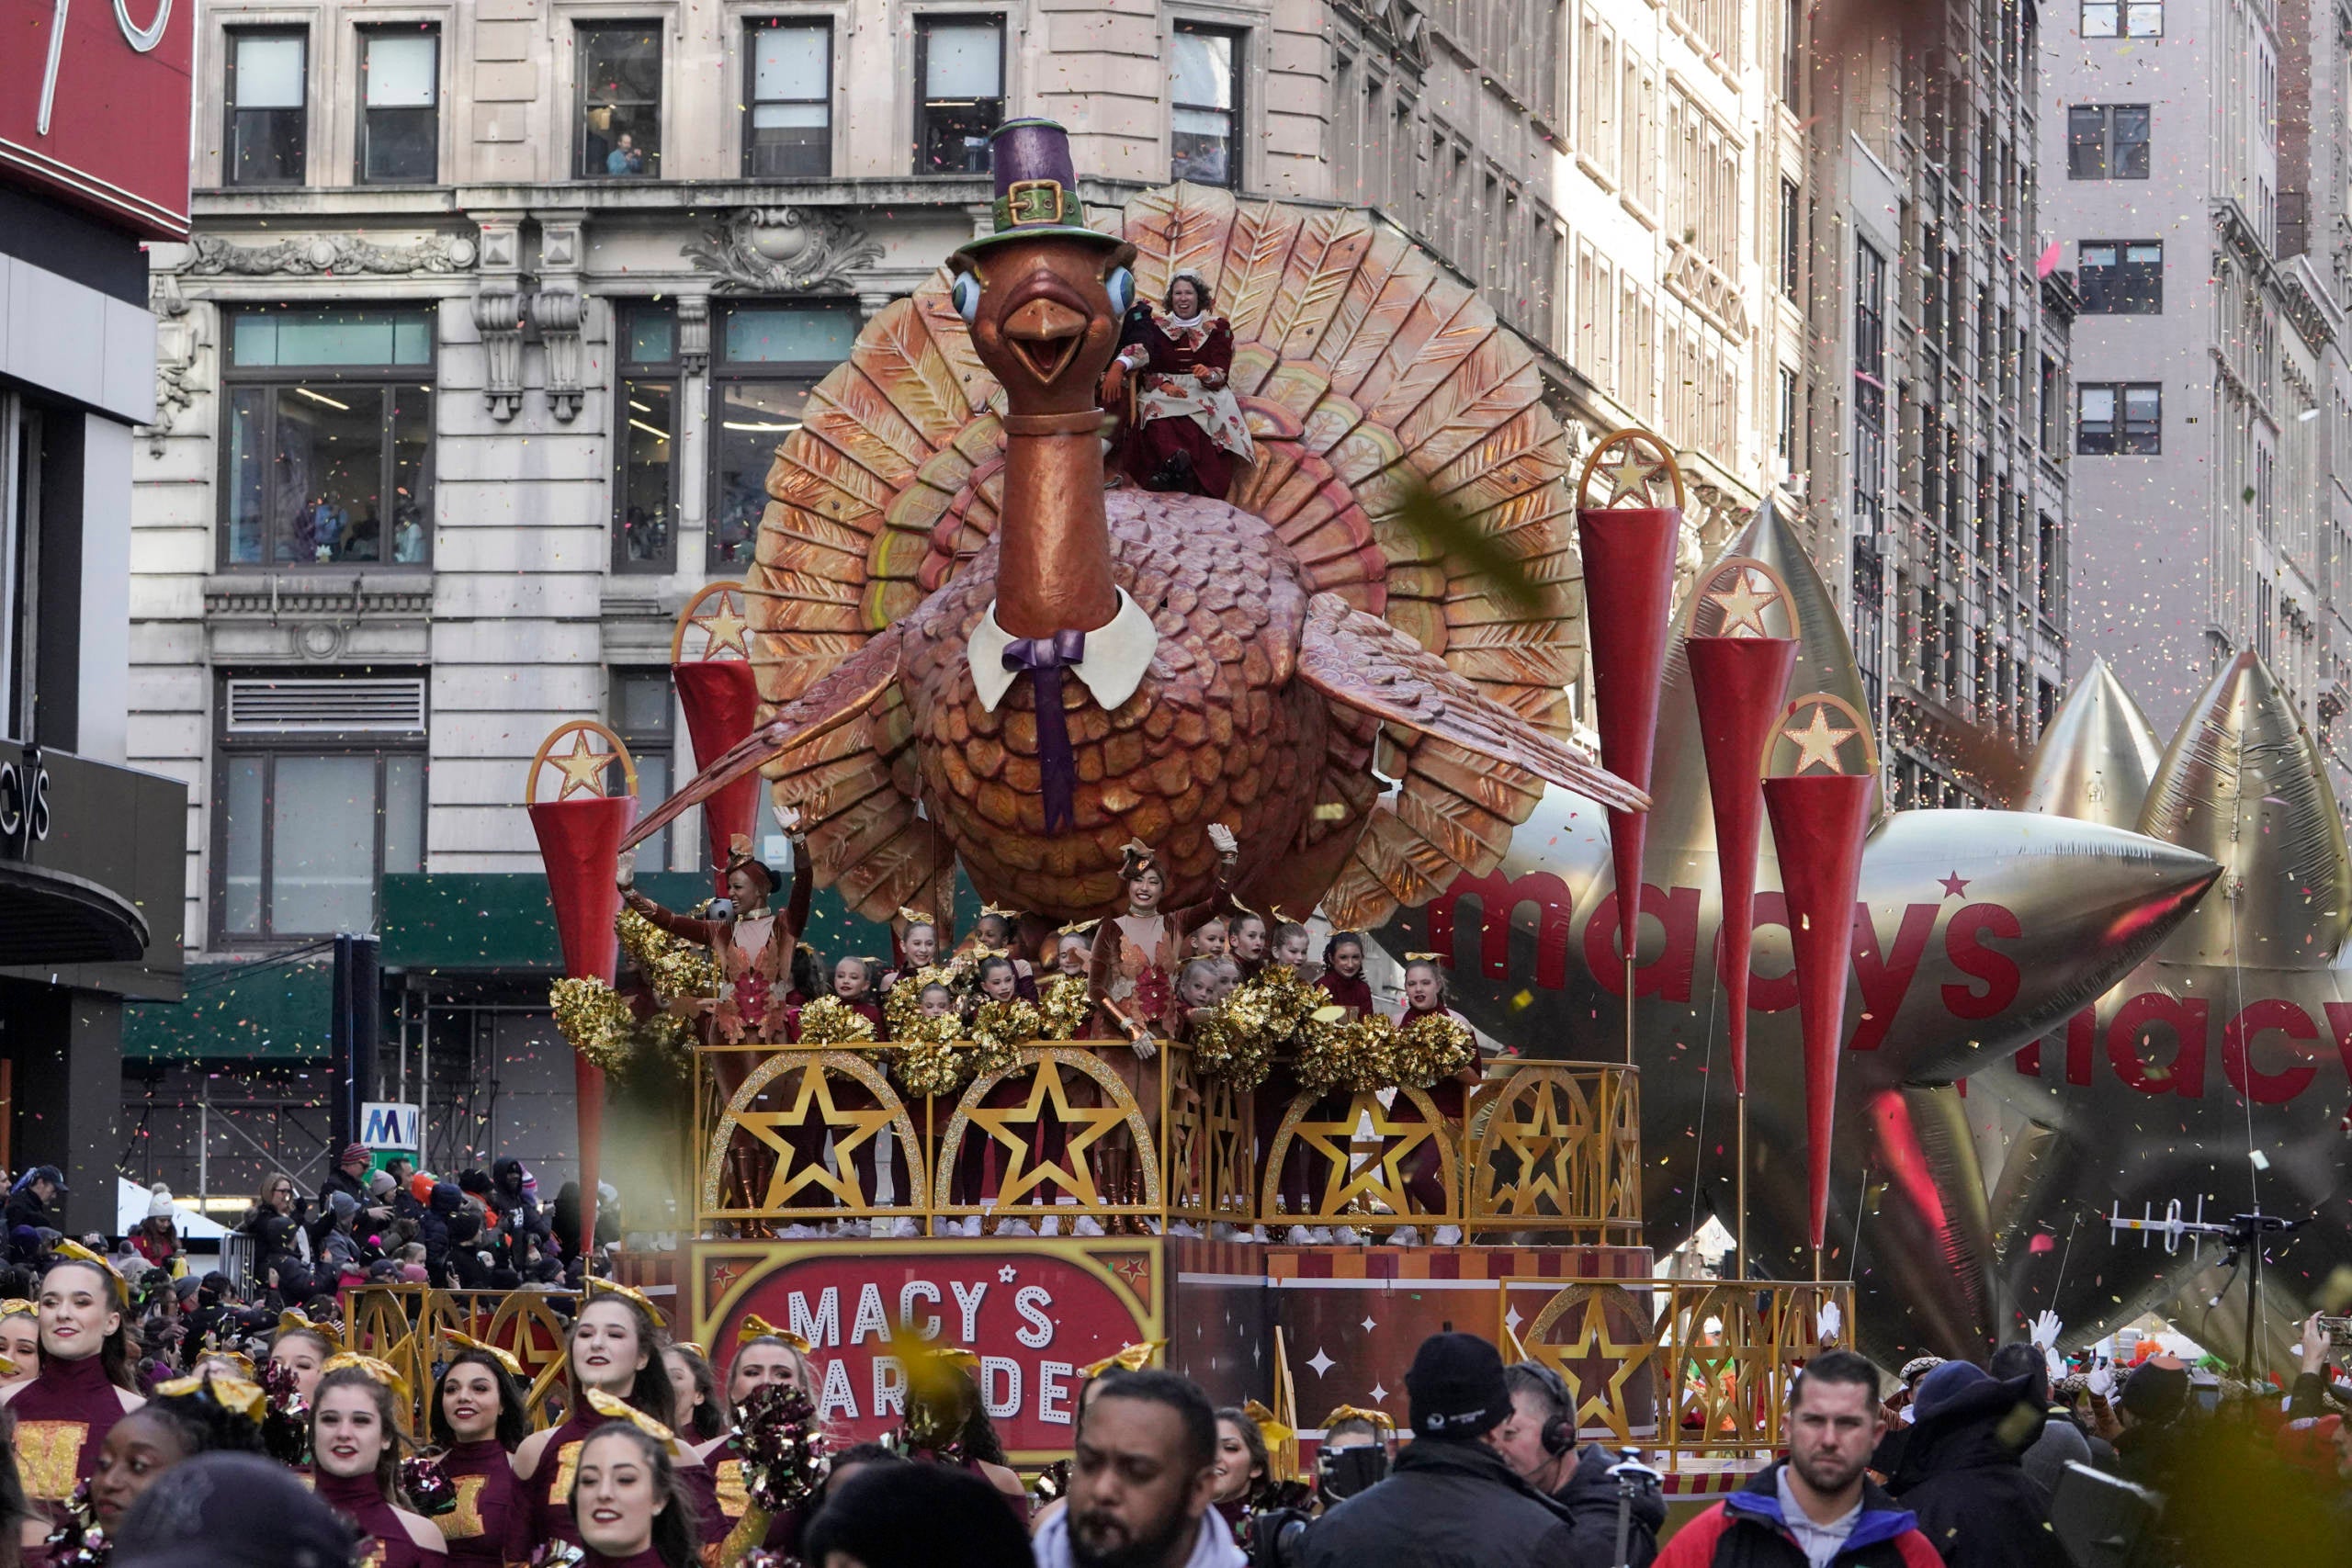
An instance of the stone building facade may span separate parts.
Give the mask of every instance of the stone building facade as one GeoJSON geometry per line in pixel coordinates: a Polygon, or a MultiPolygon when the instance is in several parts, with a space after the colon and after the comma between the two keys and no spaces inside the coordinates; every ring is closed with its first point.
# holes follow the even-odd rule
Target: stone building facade
{"type": "MultiPolygon", "coordinates": [[[[1498,314],[1544,349],[1555,404],[1581,442],[1630,422],[1657,424],[1684,451],[1693,491],[1690,565],[1791,468],[1810,319],[1780,276],[1787,194],[1813,177],[1790,85],[1800,67],[1780,0],[1106,0],[1100,4],[616,0],[223,0],[199,24],[193,237],[152,252],[160,410],[137,448],[130,755],[189,783],[187,929],[198,976],[276,973],[329,931],[382,929],[401,1026],[384,1064],[385,1097],[424,1100],[457,1159],[524,1135],[532,1094],[563,1092],[537,981],[492,982],[476,931],[542,919],[537,851],[517,805],[527,759],[556,723],[599,715],[629,741],[652,799],[690,766],[665,674],[673,618],[692,592],[743,560],[773,446],[864,321],[987,222],[986,129],[1023,113],[1063,119],[1092,203],[1182,177],[1290,201],[1373,206],[1482,288],[1498,314]]],[[[152,1147],[174,1147],[173,1104],[194,1100],[169,1067],[132,1085],[152,1147]]],[[[317,1043],[289,1017],[261,1052],[298,1064],[317,1043]]],[[[699,864],[700,831],[680,823],[662,855],[681,874],[699,864]]],[[[197,1061],[249,1050],[198,1032],[175,1052],[197,1061]]],[[[258,1018],[277,1002],[229,999],[205,1016],[258,1018]]]]}

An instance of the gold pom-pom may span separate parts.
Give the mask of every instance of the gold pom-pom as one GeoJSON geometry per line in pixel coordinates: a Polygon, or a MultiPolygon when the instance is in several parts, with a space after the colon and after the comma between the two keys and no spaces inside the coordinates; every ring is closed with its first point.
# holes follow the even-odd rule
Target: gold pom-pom
{"type": "Polygon", "coordinates": [[[1237,1019],[1234,1004],[1241,999],[1238,990],[1225,1003],[1194,1019],[1189,1031],[1193,1066],[1204,1077],[1242,1089],[1254,1089],[1267,1077],[1272,1060],[1264,1032],[1237,1019]]]}
{"type": "Polygon", "coordinates": [[[971,1053],[962,1047],[960,1021],[951,1014],[927,1019],[917,1014],[906,1026],[893,1028],[894,1043],[899,1045],[890,1066],[892,1077],[908,1094],[919,1098],[952,1095],[971,1077],[971,1053]]]}
{"type": "Polygon", "coordinates": [[[1396,1028],[1388,1052],[1390,1082],[1398,1087],[1422,1089],[1456,1075],[1476,1059],[1476,1036],[1467,1026],[1446,1013],[1423,1013],[1396,1028]]]}
{"type": "Polygon", "coordinates": [[[802,1009],[799,1017],[799,1042],[805,1045],[835,1045],[872,1042],[876,1037],[874,1022],[862,1013],[851,1010],[835,996],[829,995],[816,998],[802,1009]]]}
{"type": "Polygon", "coordinates": [[[901,975],[884,996],[883,1006],[894,1039],[902,1038],[921,1019],[921,994],[933,984],[954,987],[954,973],[946,966],[932,964],[901,975]]]}
{"type": "Polygon", "coordinates": [[[562,978],[552,983],[548,998],[558,1030],[581,1055],[609,1074],[620,1071],[629,1064],[636,1049],[635,1022],[626,1000],[604,981],[593,978],[562,978]]]}
{"type": "Polygon", "coordinates": [[[716,997],[721,981],[718,961],[707,946],[665,932],[633,909],[624,908],[615,925],[622,946],[660,1002],[666,1007],[681,999],[716,997]]]}
{"type": "Polygon", "coordinates": [[[1057,1041],[1077,1038],[1086,1026],[1092,1009],[1091,987],[1086,976],[1057,976],[1046,981],[1041,988],[1038,1007],[1040,1037],[1057,1041]]]}
{"type": "Polygon", "coordinates": [[[1302,1031],[1300,1048],[1292,1068],[1304,1088],[1318,1091],[1344,1089],[1354,1092],[1386,1088],[1396,1029],[1387,1018],[1375,1014],[1350,1021],[1341,1008],[1325,1007],[1311,1017],[1302,1031]]]}
{"type": "Polygon", "coordinates": [[[1038,1009],[1024,998],[1015,998],[985,1000],[977,1007],[968,1033],[973,1057],[973,1070],[976,1076],[988,1076],[1006,1071],[1013,1066],[1021,1049],[1040,1036],[1041,1021],[1038,1009]]]}

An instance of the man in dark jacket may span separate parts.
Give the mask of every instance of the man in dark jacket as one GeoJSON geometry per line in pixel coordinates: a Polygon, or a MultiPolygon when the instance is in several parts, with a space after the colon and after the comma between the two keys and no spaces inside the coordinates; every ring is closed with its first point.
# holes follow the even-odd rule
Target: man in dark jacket
{"type": "Polygon", "coordinates": [[[30,1261],[39,1251],[17,1241],[18,1233],[61,1229],[57,1210],[51,1207],[67,1190],[62,1173],[55,1166],[44,1165],[32,1168],[17,1182],[6,1200],[5,1213],[6,1229],[11,1239],[11,1253],[16,1261],[30,1261]]]}
{"type": "Polygon", "coordinates": [[[1374,1562],[1386,1568],[1545,1568],[1577,1563],[1575,1532],[1565,1510],[1514,1473],[1494,1444],[1494,1432],[1513,1414],[1499,1357],[1493,1345],[1472,1335],[1444,1332],[1422,1342],[1406,1381],[1415,1439],[1403,1450],[1389,1477],[1348,1500],[1308,1529],[1301,1559],[1304,1568],[1355,1568],[1374,1562]]]}
{"type": "Polygon", "coordinates": [[[2165,1355],[2153,1359],[2134,1369],[2125,1380],[2118,1404],[2123,1429],[2115,1440],[2119,1472],[2125,1480],[2167,1494],[2175,1487],[2181,1466],[2190,1461],[2186,1453],[2192,1429],[2185,1415],[2190,1391],[2190,1377],[2184,1364],[2165,1355]]]}
{"type": "Polygon", "coordinates": [[[1619,1459],[1596,1444],[1577,1449],[1572,1400],[1560,1375],[1547,1365],[1523,1360],[1505,1370],[1514,1412],[1497,1432],[1492,1442],[1514,1472],[1568,1512],[1577,1536],[1577,1568],[1614,1568],[1622,1562],[1646,1568],[1657,1555],[1656,1535],[1668,1515],[1663,1498],[1653,1485],[1624,1496],[1611,1471],[1619,1459]],[[1621,1505],[1626,1509],[1627,1544],[1623,1557],[1617,1550],[1617,1531],[1621,1505]]]}
{"type": "Polygon", "coordinates": [[[1884,1425],[1875,1367],[1851,1351],[1829,1351],[1811,1361],[1792,1383],[1786,1416],[1788,1458],[1767,1468],[1747,1487],[1702,1514],[1677,1532],[1656,1560],[1658,1568],[1940,1568],[1939,1560],[1908,1512],[1898,1508],[1864,1473],[1884,1425]]]}
{"type": "Polygon", "coordinates": [[[2023,1472],[2019,1457],[2040,1436],[2047,1416],[2030,1375],[1998,1382],[1969,1361],[1947,1361],[1925,1377],[1915,1398],[1917,1416],[1892,1492],[1914,1514],[1921,1531],[1950,1568],[2067,1568],[2068,1558],[2049,1527],[2050,1493],[2023,1472]]]}

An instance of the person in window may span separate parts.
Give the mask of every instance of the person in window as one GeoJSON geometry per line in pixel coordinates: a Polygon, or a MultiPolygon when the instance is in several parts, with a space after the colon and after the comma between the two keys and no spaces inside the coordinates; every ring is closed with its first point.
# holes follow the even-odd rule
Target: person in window
{"type": "Polygon", "coordinates": [[[1226,497],[1238,465],[1254,459],[1253,443],[1228,383],[1234,348],[1231,326],[1214,313],[1210,288],[1199,274],[1186,269],[1172,277],[1162,308],[1139,307],[1130,311],[1122,332],[1122,349],[1105,376],[1105,395],[1114,407],[1134,377],[1133,405],[1124,445],[1124,466],[1132,480],[1147,489],[1226,497]]]}
{"type": "Polygon", "coordinates": [[[393,561],[403,564],[420,564],[424,559],[424,537],[420,510],[413,503],[403,502],[397,508],[393,547],[393,561]]]}
{"type": "Polygon", "coordinates": [[[642,175],[645,169],[645,155],[641,149],[637,147],[630,133],[622,132],[606,159],[606,173],[613,176],[626,176],[642,175]]]}

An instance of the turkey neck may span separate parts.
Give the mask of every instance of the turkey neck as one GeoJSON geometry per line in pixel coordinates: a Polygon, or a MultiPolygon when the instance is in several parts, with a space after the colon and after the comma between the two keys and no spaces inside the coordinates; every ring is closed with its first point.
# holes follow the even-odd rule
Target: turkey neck
{"type": "Polygon", "coordinates": [[[1068,414],[1008,414],[1003,421],[1007,440],[995,613],[999,626],[1013,637],[1044,638],[1065,630],[1090,632],[1109,625],[1119,610],[1112,575],[1110,540],[1104,501],[1100,409],[1068,414]]]}

